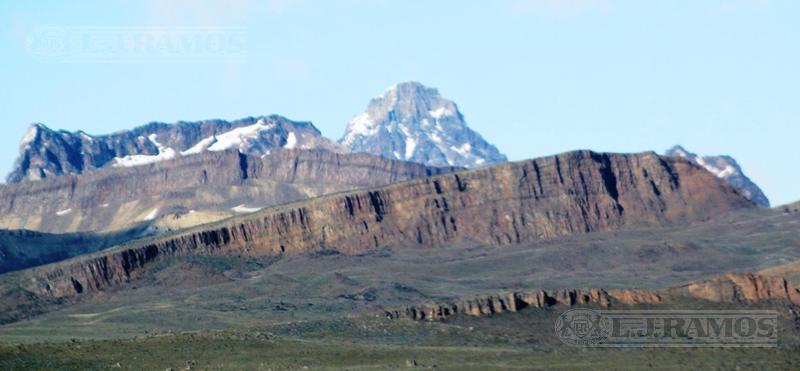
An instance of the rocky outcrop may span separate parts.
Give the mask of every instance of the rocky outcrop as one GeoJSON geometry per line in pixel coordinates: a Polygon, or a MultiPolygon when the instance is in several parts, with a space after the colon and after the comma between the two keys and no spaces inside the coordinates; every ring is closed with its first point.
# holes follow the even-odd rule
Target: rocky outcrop
{"type": "Polygon", "coordinates": [[[515,292],[492,296],[482,296],[445,304],[430,304],[418,306],[411,306],[399,309],[385,311],[386,318],[395,319],[426,320],[434,321],[443,320],[451,316],[464,315],[477,317],[510,312],[513,313],[523,309],[530,308],[542,309],[558,305],[566,306],[587,305],[596,305],[602,307],[609,307],[613,301],[628,305],[639,304],[660,304],[663,300],[657,293],[635,290],[619,290],[607,291],[599,289],[575,289],[550,291],[540,290],[524,292],[515,292]]]}
{"type": "Polygon", "coordinates": [[[247,155],[262,156],[277,148],[320,149],[343,151],[343,148],[328,140],[309,122],[296,122],[274,115],[263,117],[250,117],[230,122],[222,120],[210,120],[198,122],[179,122],[175,124],[153,123],[130,130],[107,135],[90,135],[82,131],[74,132],[52,130],[41,123],[32,125],[20,144],[20,156],[6,181],[13,183],[29,180],[41,180],[67,174],[80,174],[104,167],[128,167],[164,161],[205,152],[235,150],[247,155]]]}
{"type": "Polygon", "coordinates": [[[453,169],[429,168],[419,164],[390,160],[364,154],[346,154],[322,150],[278,149],[265,156],[248,156],[235,151],[207,152],[163,162],[128,168],[105,168],[81,175],[67,175],[41,181],[0,186],[0,228],[33,230],[52,233],[118,231],[171,214],[181,215],[190,211],[219,213],[222,217],[235,215],[232,208],[238,205],[246,205],[251,208],[262,208],[335,192],[378,186],[442,173],[453,169]]]}
{"type": "Polygon", "coordinates": [[[784,300],[800,305],[800,288],[782,277],[764,275],[752,273],[730,273],[724,275],[693,283],[668,290],[671,295],[682,295],[715,302],[738,303],[751,303],[772,300],[784,300]]]}
{"type": "Polygon", "coordinates": [[[440,175],[377,188],[336,194],[271,209],[149,241],[136,243],[94,256],[37,271],[30,282],[31,289],[42,294],[59,297],[98,290],[139,276],[148,263],[166,255],[211,254],[232,253],[256,256],[305,253],[322,250],[334,250],[344,253],[356,253],[387,246],[415,245],[437,247],[462,241],[491,246],[520,243],[563,236],[632,227],[672,225],[707,220],[721,213],[754,206],[722,181],[687,161],[664,158],[652,153],[638,154],[607,154],[579,151],[538,159],[440,175]]]}
{"type": "Polygon", "coordinates": [[[542,309],[555,306],[595,306],[606,308],[616,305],[661,305],[683,297],[720,303],[749,304],[766,301],[779,301],[800,304],[800,288],[779,277],[770,277],[752,273],[730,273],[725,275],[691,283],[684,286],[659,290],[627,290],[579,289],[550,291],[540,290],[481,296],[447,303],[432,303],[384,311],[385,317],[393,319],[399,319],[439,321],[458,315],[462,315],[478,317],[504,313],[513,313],[526,308],[542,309]]]}

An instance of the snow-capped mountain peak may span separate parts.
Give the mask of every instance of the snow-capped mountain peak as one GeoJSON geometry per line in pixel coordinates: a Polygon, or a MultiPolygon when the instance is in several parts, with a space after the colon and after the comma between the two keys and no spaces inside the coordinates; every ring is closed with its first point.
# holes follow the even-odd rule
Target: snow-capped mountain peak
{"type": "Polygon", "coordinates": [[[461,113],[455,103],[440,96],[437,89],[427,87],[417,82],[406,82],[393,85],[371,100],[365,112],[356,116],[348,123],[346,131],[340,142],[355,152],[365,152],[385,157],[422,163],[433,166],[453,166],[474,167],[493,163],[506,161],[506,157],[467,126],[461,113]]]}
{"type": "Polygon", "coordinates": [[[740,191],[742,195],[759,205],[765,207],[769,207],[770,203],[767,197],[759,187],[746,176],[736,160],[729,156],[700,156],[687,150],[680,145],[676,145],[665,152],[666,156],[679,157],[684,158],[704,168],[716,176],[726,181],[732,186],[740,191]]]}

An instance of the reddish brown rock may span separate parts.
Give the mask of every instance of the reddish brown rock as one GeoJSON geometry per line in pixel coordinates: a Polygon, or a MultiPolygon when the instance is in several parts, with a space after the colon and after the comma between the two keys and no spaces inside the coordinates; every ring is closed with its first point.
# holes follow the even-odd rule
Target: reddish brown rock
{"type": "Polygon", "coordinates": [[[800,304],[800,294],[797,287],[782,277],[768,276],[751,273],[731,273],[693,283],[669,290],[674,295],[686,295],[696,298],[716,302],[743,303],[751,303],[770,300],[786,300],[796,304],[800,304]]]}
{"type": "Polygon", "coordinates": [[[568,307],[593,305],[605,308],[615,305],[637,305],[641,304],[658,305],[681,298],[697,299],[720,303],[749,304],[766,301],[783,301],[800,305],[800,288],[781,277],[773,277],[750,273],[729,273],[724,275],[690,283],[682,286],[660,290],[618,289],[614,290],[592,289],[580,289],[553,291],[539,290],[523,292],[506,293],[494,296],[482,296],[449,303],[432,303],[385,311],[386,317],[394,319],[427,320],[436,321],[460,314],[477,317],[509,312],[514,312],[527,307],[541,309],[559,305],[568,307]]]}
{"type": "Polygon", "coordinates": [[[513,313],[526,308],[534,308],[541,309],[559,305],[571,307],[578,305],[596,305],[602,307],[609,307],[612,302],[629,305],[638,304],[660,304],[662,300],[661,296],[654,292],[647,292],[639,290],[619,290],[607,291],[600,289],[575,289],[550,291],[542,290],[508,293],[495,296],[483,296],[450,303],[429,304],[386,311],[385,315],[389,318],[396,319],[426,320],[437,321],[459,314],[478,317],[509,312],[513,313]]]}
{"type": "Polygon", "coordinates": [[[657,304],[663,301],[662,295],[656,292],[645,290],[625,289],[623,290],[609,290],[608,292],[609,296],[613,297],[618,303],[628,305],[641,304],[645,303],[650,304],[657,304]]]}
{"type": "Polygon", "coordinates": [[[165,255],[211,254],[234,253],[254,256],[303,253],[318,250],[335,250],[345,253],[356,253],[384,246],[418,245],[436,247],[463,241],[491,246],[519,243],[568,235],[640,226],[658,226],[703,221],[725,212],[754,206],[722,181],[709,173],[685,161],[660,157],[652,153],[623,155],[579,151],[540,159],[500,165],[404,182],[381,188],[337,194],[275,208],[154,240],[134,244],[98,255],[39,270],[29,285],[37,292],[57,297],[98,290],[139,276],[148,263],[165,255]]]}

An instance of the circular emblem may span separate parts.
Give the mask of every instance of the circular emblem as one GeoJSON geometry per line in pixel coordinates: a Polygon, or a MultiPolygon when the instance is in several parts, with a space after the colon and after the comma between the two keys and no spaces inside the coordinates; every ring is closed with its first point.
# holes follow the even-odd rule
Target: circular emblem
{"type": "Polygon", "coordinates": [[[608,338],[610,327],[610,321],[599,312],[589,309],[572,309],[560,315],[555,324],[555,328],[556,334],[562,342],[571,346],[584,347],[596,345],[601,343],[608,338]]]}

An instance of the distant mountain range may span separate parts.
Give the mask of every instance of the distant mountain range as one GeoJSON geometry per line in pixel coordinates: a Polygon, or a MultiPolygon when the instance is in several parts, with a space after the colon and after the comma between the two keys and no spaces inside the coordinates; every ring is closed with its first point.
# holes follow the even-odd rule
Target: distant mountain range
{"type": "Polygon", "coordinates": [[[685,158],[701,166],[716,176],[724,180],[743,194],[746,198],[763,207],[770,207],[770,202],[762,190],[752,181],[746,176],[736,160],[729,156],[700,156],[687,150],[680,146],[676,145],[665,152],[665,155],[669,156],[685,158]]]}
{"type": "MultiPolygon", "coordinates": [[[[63,175],[77,175],[103,168],[133,167],[168,161],[197,154],[232,150],[251,157],[263,157],[278,149],[313,149],[344,153],[364,153],[393,160],[415,162],[431,167],[456,167],[471,168],[506,162],[508,158],[467,125],[455,102],[442,97],[437,90],[415,82],[404,82],[392,86],[371,100],[365,112],[354,117],[348,124],[344,135],[337,143],[324,137],[312,123],[293,121],[277,115],[246,118],[234,121],[214,120],[168,124],[155,122],[131,130],[105,135],[91,135],[84,132],[55,131],[42,124],[32,125],[20,144],[20,155],[7,179],[9,183],[45,179],[63,175]]],[[[736,161],[728,156],[699,156],[676,145],[664,154],[686,158],[724,180],[758,205],[768,207],[770,203],[762,190],[746,176],[736,161]]]]}
{"type": "MultiPolygon", "coordinates": [[[[452,318],[453,334],[435,330],[436,340],[452,335],[463,348],[462,336],[480,332],[507,333],[527,348],[552,333],[554,316],[576,305],[624,309],[633,304],[671,308],[699,302],[704,309],[717,302],[728,308],[776,308],[797,317],[780,305],[800,303],[797,285],[782,278],[743,273],[706,279],[707,275],[774,267],[800,257],[797,205],[776,209],[757,208],[769,202],[730,157],[700,157],[677,146],[666,153],[603,153],[581,150],[512,162],[468,126],[455,104],[419,83],[401,83],[371,101],[366,112],[353,119],[339,143],[326,139],[312,124],[274,116],[168,124],[156,123],[107,135],[52,130],[41,124],[33,124],[20,145],[20,157],[8,183],[0,186],[0,275],[0,303],[0,327],[19,339],[39,339],[44,333],[104,335],[104,329],[138,337],[142,333],[162,339],[162,330],[216,333],[219,326],[243,334],[244,341],[271,341],[272,335],[339,333],[363,335],[368,324],[374,333],[357,341],[388,340],[393,318],[425,320],[424,333],[430,334],[435,321],[452,318]],[[547,325],[520,336],[519,331],[534,320],[547,325]],[[526,317],[515,317],[512,312],[549,309],[526,317]],[[20,321],[49,312],[46,320],[20,321]],[[485,326],[495,320],[508,321],[493,329],[485,326]],[[259,335],[249,336],[255,322],[259,335]],[[485,316],[486,322],[465,318],[485,316]],[[480,325],[480,331],[462,331],[480,325]]],[[[419,344],[421,328],[407,321],[396,335],[419,344]]],[[[796,278],[795,266],[777,267],[796,278]]],[[[94,367],[108,367],[113,358],[105,357],[94,367]]]]}
{"type": "Polygon", "coordinates": [[[438,91],[416,82],[406,82],[394,85],[370,101],[366,111],[351,120],[343,137],[339,142],[355,152],[365,152],[385,157],[422,163],[432,166],[448,166],[475,167],[508,161],[506,157],[477,133],[469,128],[455,103],[440,96],[438,91]]]}

